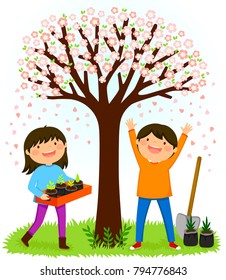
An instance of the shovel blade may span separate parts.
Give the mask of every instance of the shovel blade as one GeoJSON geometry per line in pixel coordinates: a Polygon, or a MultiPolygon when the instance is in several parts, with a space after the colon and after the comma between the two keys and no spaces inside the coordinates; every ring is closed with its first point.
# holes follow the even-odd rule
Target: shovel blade
{"type": "MultiPolygon", "coordinates": [[[[179,213],[178,215],[177,213],[176,222],[176,229],[178,233],[178,234],[183,240],[184,235],[184,231],[186,230],[187,219],[190,219],[190,216],[185,215],[181,213],[179,213]]],[[[200,223],[200,218],[197,216],[192,216],[192,219],[194,223],[195,221],[194,228],[196,230],[198,230],[200,223]]]]}

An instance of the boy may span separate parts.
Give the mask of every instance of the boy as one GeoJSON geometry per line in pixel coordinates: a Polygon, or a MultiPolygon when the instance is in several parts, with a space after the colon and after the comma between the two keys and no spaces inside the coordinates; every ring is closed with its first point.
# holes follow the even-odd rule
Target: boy
{"type": "Polygon", "coordinates": [[[140,169],[138,181],[138,190],[137,188],[138,203],[136,225],[136,243],[129,248],[133,250],[141,248],[143,239],[143,235],[145,220],[151,200],[156,200],[159,206],[163,219],[170,248],[178,250],[181,248],[175,243],[174,231],[169,197],[172,195],[169,172],[170,169],[178,157],[187,139],[187,135],[192,129],[191,125],[187,124],[182,129],[182,133],[178,142],[176,135],[172,129],[166,125],[156,124],[151,124],[144,127],[140,130],[137,137],[135,131],[135,124],[132,119],[127,119],[126,124],[129,130],[129,135],[134,154],[140,169]]]}

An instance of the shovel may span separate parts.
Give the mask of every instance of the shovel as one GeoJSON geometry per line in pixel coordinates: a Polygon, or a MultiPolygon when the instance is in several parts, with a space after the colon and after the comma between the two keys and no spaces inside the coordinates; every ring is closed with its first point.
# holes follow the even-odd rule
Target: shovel
{"type": "MultiPolygon", "coordinates": [[[[199,156],[198,158],[197,156],[196,166],[193,181],[190,197],[189,204],[188,208],[187,215],[181,214],[183,213],[178,213],[176,219],[176,228],[179,236],[182,238],[184,237],[184,232],[186,228],[187,220],[188,219],[190,219],[192,212],[192,211],[194,200],[197,184],[200,167],[202,158],[199,156]]],[[[192,216],[192,221],[195,222],[194,224],[194,228],[196,231],[199,227],[200,223],[200,218],[196,216],[192,216]]]]}

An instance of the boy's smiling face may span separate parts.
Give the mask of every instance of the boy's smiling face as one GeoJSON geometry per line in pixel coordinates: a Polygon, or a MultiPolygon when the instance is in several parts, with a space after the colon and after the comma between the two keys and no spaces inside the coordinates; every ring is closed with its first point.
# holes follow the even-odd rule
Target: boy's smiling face
{"type": "Polygon", "coordinates": [[[153,133],[151,133],[145,137],[140,139],[139,141],[137,138],[137,142],[138,148],[142,156],[148,160],[155,163],[163,161],[169,159],[177,150],[177,148],[174,148],[165,138],[161,139],[157,138],[153,133]]]}
{"type": "Polygon", "coordinates": [[[51,165],[61,159],[63,156],[67,145],[63,143],[60,139],[58,140],[54,138],[45,143],[46,142],[39,143],[34,146],[30,147],[30,151],[26,150],[26,154],[30,156],[33,161],[40,164],[51,165]]]}

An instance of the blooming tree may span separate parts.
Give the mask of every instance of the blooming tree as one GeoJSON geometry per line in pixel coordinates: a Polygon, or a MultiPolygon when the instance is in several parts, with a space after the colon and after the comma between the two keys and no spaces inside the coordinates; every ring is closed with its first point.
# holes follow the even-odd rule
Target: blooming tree
{"type": "Polygon", "coordinates": [[[72,14],[68,16],[64,14],[59,18],[52,16],[41,22],[42,26],[38,31],[34,31],[29,35],[24,37],[24,58],[19,60],[21,77],[23,81],[21,85],[22,89],[33,91],[37,98],[48,100],[70,99],[83,103],[91,109],[97,120],[99,127],[100,156],[99,177],[99,190],[96,223],[96,233],[103,239],[104,228],[110,228],[114,236],[119,233],[121,226],[121,217],[119,187],[119,129],[122,116],[128,107],[134,103],[158,96],[169,99],[174,95],[180,94],[183,96],[197,92],[206,85],[206,64],[202,59],[198,50],[194,49],[192,40],[185,37],[185,33],[177,29],[176,25],[172,23],[167,23],[152,10],[148,10],[144,16],[138,16],[135,11],[130,12],[126,9],[119,10],[115,6],[108,15],[103,11],[96,11],[92,8],[82,11],[80,15],[72,14]]]}

